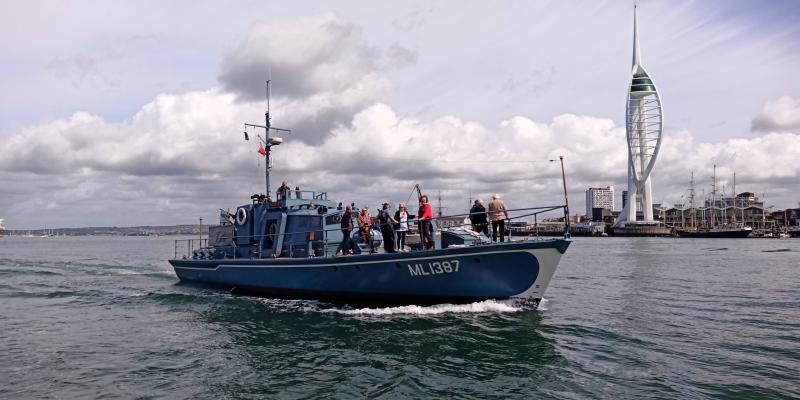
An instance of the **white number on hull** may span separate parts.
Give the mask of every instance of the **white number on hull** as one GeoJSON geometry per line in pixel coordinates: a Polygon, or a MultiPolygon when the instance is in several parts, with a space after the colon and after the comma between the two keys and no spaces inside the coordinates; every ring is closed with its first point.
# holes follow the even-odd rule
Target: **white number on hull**
{"type": "Polygon", "coordinates": [[[423,263],[407,264],[408,269],[411,276],[424,276],[453,273],[459,271],[460,261],[456,259],[452,260],[446,261],[438,261],[423,263]]]}

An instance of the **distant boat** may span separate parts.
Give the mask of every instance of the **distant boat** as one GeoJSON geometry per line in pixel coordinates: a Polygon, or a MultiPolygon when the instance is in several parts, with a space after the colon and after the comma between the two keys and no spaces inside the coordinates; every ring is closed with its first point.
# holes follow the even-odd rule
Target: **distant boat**
{"type": "Polygon", "coordinates": [[[751,227],[716,227],[714,228],[698,228],[694,230],[690,229],[676,229],[678,236],[689,238],[747,238],[753,231],[751,227]]]}
{"type": "Polygon", "coordinates": [[[689,238],[745,238],[751,235],[753,231],[752,227],[733,226],[729,225],[725,226],[720,226],[716,225],[716,219],[714,213],[716,206],[716,165],[714,165],[714,173],[712,177],[711,218],[711,226],[707,226],[694,228],[683,228],[675,229],[676,234],[680,237],[689,238]]]}

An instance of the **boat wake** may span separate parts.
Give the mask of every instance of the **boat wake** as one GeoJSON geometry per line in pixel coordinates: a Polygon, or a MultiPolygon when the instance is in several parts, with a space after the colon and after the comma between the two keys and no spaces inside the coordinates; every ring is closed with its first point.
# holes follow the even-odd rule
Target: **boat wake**
{"type": "MultiPolygon", "coordinates": [[[[397,316],[402,317],[429,316],[449,314],[484,314],[513,313],[533,310],[521,301],[512,299],[506,300],[487,300],[465,304],[454,304],[446,303],[426,306],[412,305],[384,307],[356,307],[313,300],[297,300],[262,298],[259,302],[277,311],[322,313],[352,316],[397,316]]],[[[543,298],[535,310],[542,311],[547,311],[548,300],[543,298]]]]}
{"type": "MultiPolygon", "coordinates": [[[[513,300],[487,300],[478,302],[466,304],[440,304],[428,306],[420,306],[414,305],[378,308],[366,308],[344,309],[333,308],[321,310],[321,312],[347,315],[362,316],[420,316],[450,314],[470,314],[493,313],[512,313],[530,310],[529,308],[519,305],[517,301],[513,300]]],[[[543,299],[538,309],[545,310],[546,299],[543,299]]]]}

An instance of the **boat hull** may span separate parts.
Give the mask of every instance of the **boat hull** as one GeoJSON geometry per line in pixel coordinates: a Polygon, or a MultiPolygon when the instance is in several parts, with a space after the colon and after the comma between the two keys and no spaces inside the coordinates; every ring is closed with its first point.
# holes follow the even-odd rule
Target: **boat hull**
{"type": "Polygon", "coordinates": [[[271,296],[314,299],[341,300],[351,302],[397,304],[420,304],[450,302],[471,302],[477,300],[519,298],[538,304],[551,280],[561,256],[572,241],[562,239],[557,240],[527,241],[417,252],[350,256],[333,258],[267,259],[169,260],[178,277],[183,281],[224,287],[271,296]]]}
{"type": "Polygon", "coordinates": [[[676,232],[679,237],[690,238],[747,238],[753,231],[749,229],[731,229],[729,230],[707,231],[691,231],[677,230],[676,232]]]}

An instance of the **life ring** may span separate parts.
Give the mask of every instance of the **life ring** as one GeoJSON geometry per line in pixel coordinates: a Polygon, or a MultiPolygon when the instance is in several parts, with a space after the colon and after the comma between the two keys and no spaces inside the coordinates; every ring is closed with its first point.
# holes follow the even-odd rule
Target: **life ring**
{"type": "Polygon", "coordinates": [[[246,223],[247,219],[247,212],[245,208],[238,208],[236,214],[236,224],[240,226],[244,225],[246,223]]]}

